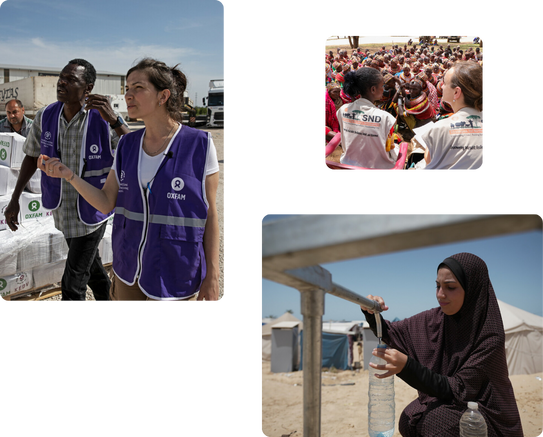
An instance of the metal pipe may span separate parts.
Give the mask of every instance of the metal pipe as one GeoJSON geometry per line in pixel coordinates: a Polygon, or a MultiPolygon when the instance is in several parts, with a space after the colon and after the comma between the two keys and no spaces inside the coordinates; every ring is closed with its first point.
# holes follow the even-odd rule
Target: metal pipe
{"type": "Polygon", "coordinates": [[[303,434],[304,437],[320,437],[321,427],[321,378],[322,356],[322,318],[324,311],[325,291],[322,289],[309,290],[301,291],[301,312],[303,316],[303,425],[304,429],[303,434]]]}
{"type": "Polygon", "coordinates": [[[380,304],[376,301],[367,298],[357,294],[335,283],[332,283],[332,289],[327,291],[331,294],[341,298],[357,304],[364,307],[368,310],[376,312],[381,312],[380,304]]]}

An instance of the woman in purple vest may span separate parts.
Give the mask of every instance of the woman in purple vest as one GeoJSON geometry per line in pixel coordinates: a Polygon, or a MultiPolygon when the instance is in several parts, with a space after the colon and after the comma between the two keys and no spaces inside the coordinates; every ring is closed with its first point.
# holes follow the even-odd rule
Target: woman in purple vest
{"type": "Polygon", "coordinates": [[[216,153],[210,134],[181,124],[184,91],[187,84],[186,76],[175,66],[171,68],[162,62],[145,58],[127,72],[125,97],[129,118],[143,120],[146,128],[124,135],[119,142],[113,166],[102,189],[97,189],[80,178],[57,159],[41,155],[37,166],[51,176],[65,179],[92,205],[104,214],[115,209],[112,238],[114,281],[111,291],[112,300],[217,300],[219,296],[219,227],[215,200],[219,177],[216,153]]]}

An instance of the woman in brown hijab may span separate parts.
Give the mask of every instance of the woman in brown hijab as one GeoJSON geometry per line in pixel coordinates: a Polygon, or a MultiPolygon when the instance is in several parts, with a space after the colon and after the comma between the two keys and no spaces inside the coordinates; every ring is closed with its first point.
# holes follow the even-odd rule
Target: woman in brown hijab
{"type": "MultiPolygon", "coordinates": [[[[399,427],[402,436],[445,437],[459,435],[459,421],[469,401],[476,401],[487,425],[489,437],[498,436],[523,437],[522,427],[513,389],[509,379],[505,353],[505,336],[502,320],[497,301],[484,261],[472,254],[460,253],[447,258],[437,268],[436,297],[440,306],[398,322],[382,321],[384,342],[391,347],[380,351],[374,350],[373,354],[386,360],[388,364],[372,367],[389,370],[382,377],[387,377],[395,374],[418,391],[419,396],[405,408],[400,418],[399,427]]],[[[373,313],[364,311],[371,328],[375,332],[375,317],[373,313]]],[[[383,311],[388,309],[381,297],[369,295],[368,298],[378,301],[383,311]]]]}

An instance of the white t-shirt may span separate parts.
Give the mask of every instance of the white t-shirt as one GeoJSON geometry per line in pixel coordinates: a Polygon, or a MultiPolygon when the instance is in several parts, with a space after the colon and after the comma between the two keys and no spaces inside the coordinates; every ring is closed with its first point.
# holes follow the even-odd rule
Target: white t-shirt
{"type": "Polygon", "coordinates": [[[341,130],[343,154],[340,159],[340,163],[368,168],[389,169],[395,165],[397,157],[396,151],[386,152],[386,141],[390,131],[395,123],[395,118],[389,113],[379,109],[367,99],[359,99],[354,102],[343,106],[337,111],[337,115],[341,130]]]}
{"type": "MultiPolygon", "coordinates": [[[[154,178],[164,156],[165,152],[169,150],[171,143],[182,127],[182,125],[180,125],[164,152],[154,156],[150,156],[144,151],[142,147],[139,148],[141,166],[140,167],[140,182],[142,187],[146,188],[147,184],[154,178]]],[[[219,171],[219,166],[216,149],[211,136],[209,139],[210,145],[206,159],[206,176],[213,174],[219,171]]],[[[116,169],[116,154],[112,168],[116,169]]]]}
{"type": "Polygon", "coordinates": [[[482,112],[475,109],[466,107],[461,109],[456,113],[447,118],[436,122],[431,129],[429,129],[421,135],[424,144],[429,150],[431,162],[426,165],[425,169],[476,169],[480,167],[482,163],[483,148],[482,144],[483,118],[482,112]]]}

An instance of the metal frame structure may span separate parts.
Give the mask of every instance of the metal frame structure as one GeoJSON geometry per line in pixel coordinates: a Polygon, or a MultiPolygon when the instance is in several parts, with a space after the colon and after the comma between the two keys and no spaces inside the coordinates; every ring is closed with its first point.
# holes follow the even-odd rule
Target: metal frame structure
{"type": "Polygon", "coordinates": [[[322,317],[324,313],[325,294],[329,293],[373,311],[380,311],[379,304],[334,283],[330,273],[319,264],[455,242],[534,230],[542,230],[542,219],[536,215],[369,215],[362,216],[349,215],[309,215],[291,217],[262,224],[262,273],[264,278],[295,288],[300,292],[304,331],[303,354],[303,409],[304,437],[321,437],[321,374],[322,352],[322,317]]]}

